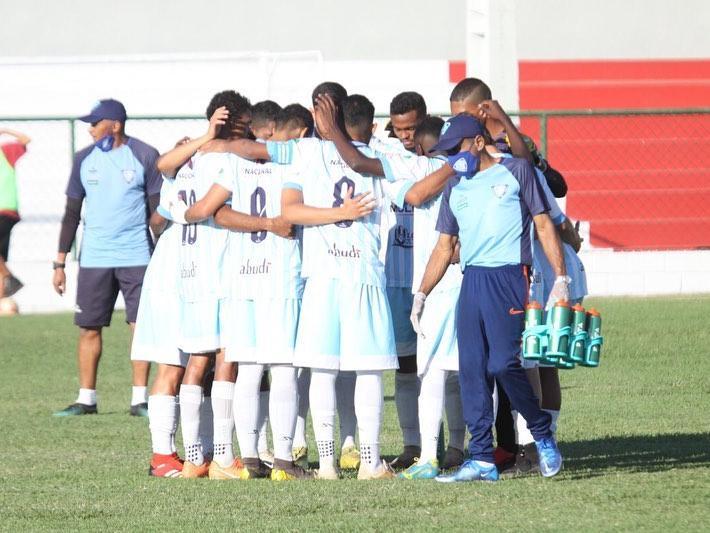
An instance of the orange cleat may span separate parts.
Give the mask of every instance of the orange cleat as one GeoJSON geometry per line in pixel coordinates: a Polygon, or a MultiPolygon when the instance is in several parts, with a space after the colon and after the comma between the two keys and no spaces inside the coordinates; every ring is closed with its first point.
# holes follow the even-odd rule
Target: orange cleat
{"type": "Polygon", "coordinates": [[[175,478],[182,477],[183,462],[176,453],[168,455],[153,453],[149,470],[149,475],[154,477],[175,478]]]}
{"type": "Polygon", "coordinates": [[[212,461],[209,467],[209,478],[217,480],[246,479],[244,478],[246,469],[239,458],[235,458],[234,462],[227,467],[221,467],[216,461],[212,461]]]}
{"type": "Polygon", "coordinates": [[[201,465],[196,465],[188,461],[185,461],[183,466],[182,475],[181,477],[186,478],[201,478],[208,477],[208,475],[211,463],[209,462],[205,462],[201,465]]]}

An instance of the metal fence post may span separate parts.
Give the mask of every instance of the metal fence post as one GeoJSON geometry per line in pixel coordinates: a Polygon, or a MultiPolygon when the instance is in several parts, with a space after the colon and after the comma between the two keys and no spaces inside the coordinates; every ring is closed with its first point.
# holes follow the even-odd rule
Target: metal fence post
{"type": "Polygon", "coordinates": [[[543,158],[547,158],[547,151],[548,147],[547,138],[547,133],[548,117],[547,113],[540,113],[540,151],[543,158]]]}

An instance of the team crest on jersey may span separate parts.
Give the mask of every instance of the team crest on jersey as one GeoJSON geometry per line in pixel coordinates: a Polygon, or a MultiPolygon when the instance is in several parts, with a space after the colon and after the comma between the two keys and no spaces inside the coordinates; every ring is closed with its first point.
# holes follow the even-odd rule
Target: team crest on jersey
{"type": "Polygon", "coordinates": [[[135,178],[136,173],[135,170],[129,169],[125,170],[123,170],[122,173],[123,177],[127,184],[129,184],[133,182],[135,178]]]}
{"type": "Polygon", "coordinates": [[[499,184],[491,186],[494,195],[499,199],[501,199],[506,193],[508,189],[508,185],[506,184],[499,184]]]}
{"type": "Polygon", "coordinates": [[[467,163],[464,157],[461,157],[454,163],[453,168],[456,172],[461,173],[465,173],[469,170],[468,169],[467,163]]]}

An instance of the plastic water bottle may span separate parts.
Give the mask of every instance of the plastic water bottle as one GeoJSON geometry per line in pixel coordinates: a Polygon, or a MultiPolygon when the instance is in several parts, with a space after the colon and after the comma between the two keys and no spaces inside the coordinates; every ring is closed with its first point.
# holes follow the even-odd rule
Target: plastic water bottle
{"type": "Polygon", "coordinates": [[[580,363],[584,362],[587,342],[586,323],[587,316],[584,307],[579,303],[572,306],[572,342],[569,359],[570,360],[576,363],[580,363]]]}
{"type": "Polygon", "coordinates": [[[584,366],[595,367],[599,366],[600,360],[601,346],[603,343],[603,338],[601,334],[601,328],[602,322],[600,312],[593,308],[587,312],[586,328],[589,338],[589,343],[586,352],[585,359],[583,364],[584,366]]]}
{"type": "MultiPolygon", "coordinates": [[[[525,326],[526,330],[543,324],[543,310],[541,304],[536,301],[532,301],[526,306],[525,319],[525,326]]],[[[524,358],[529,359],[541,359],[543,355],[539,336],[535,334],[530,334],[525,337],[525,341],[523,353],[524,358]]]]}
{"type": "Polygon", "coordinates": [[[572,313],[568,301],[558,301],[551,310],[551,319],[549,348],[546,357],[556,363],[556,359],[567,357],[569,350],[569,346],[571,327],[572,313]]]}

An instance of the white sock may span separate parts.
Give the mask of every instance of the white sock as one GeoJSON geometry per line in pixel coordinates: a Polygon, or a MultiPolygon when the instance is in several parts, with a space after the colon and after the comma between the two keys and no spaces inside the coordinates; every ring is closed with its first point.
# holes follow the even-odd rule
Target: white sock
{"type": "Polygon", "coordinates": [[[260,391],[259,396],[259,421],[258,425],[259,429],[258,444],[258,449],[259,453],[265,452],[269,449],[268,444],[267,433],[269,418],[270,391],[260,391]]]}
{"type": "Polygon", "coordinates": [[[475,462],[479,465],[486,468],[490,468],[494,467],[494,463],[492,463],[484,461],[476,460],[475,462]]]}
{"type": "Polygon", "coordinates": [[[309,395],[310,379],[311,375],[310,368],[300,368],[298,371],[297,385],[298,389],[298,412],[294,434],[293,447],[296,448],[307,446],[306,432],[307,418],[309,407],[309,395]]]}
{"type": "Polygon", "coordinates": [[[309,396],[314,432],[319,455],[320,468],[334,468],[334,429],[336,409],[336,379],[338,374],[338,370],[312,369],[309,396]]]}
{"type": "Polygon", "coordinates": [[[551,417],[551,420],[550,431],[554,434],[552,435],[556,434],[558,421],[560,413],[560,410],[544,409],[542,410],[548,413],[549,413],[551,417]]]}
{"type": "Polygon", "coordinates": [[[290,365],[272,365],[270,370],[271,374],[271,386],[269,407],[275,458],[291,462],[292,458],[293,437],[297,416],[297,387],[296,368],[290,365]]]}
{"type": "Polygon", "coordinates": [[[404,446],[421,446],[418,415],[418,400],[420,389],[420,384],[419,379],[416,373],[405,373],[395,372],[395,400],[400,427],[403,437],[404,446]]]}
{"type": "Polygon", "coordinates": [[[421,435],[421,448],[420,461],[425,462],[437,459],[437,450],[440,425],[444,408],[446,375],[446,371],[430,367],[422,378],[420,392],[418,400],[419,404],[419,423],[421,435]]]}
{"type": "Polygon", "coordinates": [[[160,395],[151,395],[148,399],[148,407],[149,427],[151,435],[152,447],[152,452],[158,454],[169,455],[173,453],[173,441],[176,424],[177,412],[175,398],[174,396],[160,395]]]}
{"type": "Polygon", "coordinates": [[[171,434],[171,445],[172,453],[177,453],[176,438],[178,423],[180,416],[180,409],[179,396],[174,396],[175,406],[175,411],[174,422],[171,434]]]}
{"type": "Polygon", "coordinates": [[[384,405],[384,393],[382,375],[382,371],[357,371],[355,394],[355,405],[360,443],[360,460],[373,471],[381,466],[379,437],[384,405]]]}
{"type": "Polygon", "coordinates": [[[258,458],[259,410],[259,401],[260,395],[259,390],[263,372],[263,365],[252,363],[240,363],[235,386],[234,401],[234,413],[236,432],[242,458],[258,458]]]}
{"type": "Polygon", "coordinates": [[[512,411],[515,420],[516,438],[516,443],[522,446],[533,443],[534,442],[534,438],[528,428],[527,423],[524,418],[520,413],[516,411],[512,411]]]}
{"type": "Polygon", "coordinates": [[[234,419],[232,410],[234,393],[234,383],[227,381],[214,381],[212,387],[211,400],[214,422],[213,443],[214,441],[214,454],[213,458],[220,467],[229,467],[234,461],[233,446],[234,419]]]}
{"type": "Polygon", "coordinates": [[[181,385],[179,394],[180,406],[180,423],[182,430],[183,445],[185,452],[185,460],[197,465],[204,464],[204,458],[202,448],[200,444],[200,427],[202,396],[202,387],[197,385],[181,385]]]}
{"type": "Polygon", "coordinates": [[[355,435],[357,428],[357,422],[354,403],[354,399],[356,384],[356,376],[355,372],[339,372],[337,379],[336,386],[337,410],[339,418],[341,449],[355,446],[355,435]]]}
{"type": "Polygon", "coordinates": [[[96,390],[94,389],[86,389],[80,388],[78,396],[75,403],[80,403],[86,405],[92,405],[90,406],[96,405],[97,401],[96,390]]]}
{"type": "MultiPolygon", "coordinates": [[[[445,406],[449,435],[449,446],[463,451],[466,431],[466,426],[463,414],[462,402],[460,394],[460,386],[458,373],[454,372],[448,372],[445,384],[445,406]]],[[[497,402],[497,394],[495,399],[497,402]]]]}
{"type": "Polygon", "coordinates": [[[213,439],[214,435],[214,417],[212,409],[211,397],[206,395],[203,399],[200,409],[199,437],[203,454],[209,456],[213,455],[213,451],[214,443],[213,439]]]}
{"type": "Polygon", "coordinates": [[[147,386],[132,386],[132,393],[131,406],[138,405],[144,403],[146,403],[148,398],[147,393],[147,386]]]}

